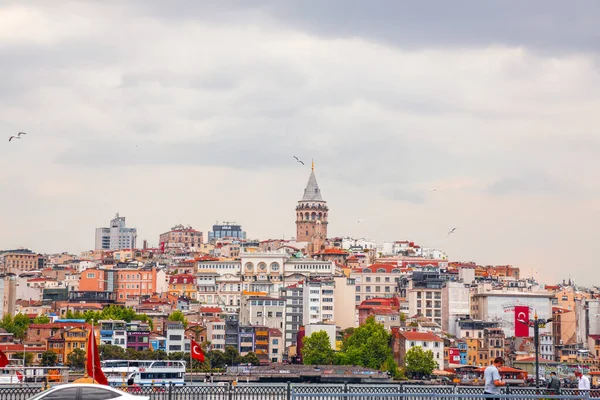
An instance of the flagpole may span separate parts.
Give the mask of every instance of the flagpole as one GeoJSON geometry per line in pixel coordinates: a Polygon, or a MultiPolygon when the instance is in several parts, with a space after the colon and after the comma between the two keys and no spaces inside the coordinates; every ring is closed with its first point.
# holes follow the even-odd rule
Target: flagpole
{"type": "MultiPolygon", "coordinates": [[[[92,353],[92,383],[94,383],[95,379],[95,363],[94,354],[95,352],[92,346],[90,349],[92,353]]],[[[94,325],[94,320],[92,319],[91,339],[91,342],[87,346],[91,346],[95,345],[94,325]]]]}
{"type": "Polygon", "coordinates": [[[193,360],[192,358],[193,354],[193,344],[191,338],[190,340],[190,383],[193,383],[193,368],[192,370],[193,360]]]}

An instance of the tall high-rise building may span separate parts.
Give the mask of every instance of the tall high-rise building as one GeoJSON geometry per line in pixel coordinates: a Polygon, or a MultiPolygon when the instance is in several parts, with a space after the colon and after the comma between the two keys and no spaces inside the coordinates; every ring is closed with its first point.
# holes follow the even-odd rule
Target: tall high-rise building
{"type": "Polygon", "coordinates": [[[126,228],[125,217],[120,217],[118,212],[115,217],[110,222],[110,227],[96,228],[95,243],[95,250],[111,250],[132,249],[136,248],[137,228],[126,228]]]}
{"type": "Polygon", "coordinates": [[[233,222],[223,222],[222,224],[218,224],[213,225],[212,230],[208,232],[208,238],[209,242],[211,242],[222,239],[226,238],[244,240],[246,239],[246,232],[242,230],[242,226],[233,222]]]}
{"type": "Polygon", "coordinates": [[[299,242],[311,242],[307,249],[312,253],[318,252],[324,249],[324,243],[327,238],[328,212],[327,202],[323,200],[320,189],[318,185],[314,171],[314,161],[311,172],[302,200],[298,201],[296,209],[296,219],[297,233],[296,240],[299,242]]]}

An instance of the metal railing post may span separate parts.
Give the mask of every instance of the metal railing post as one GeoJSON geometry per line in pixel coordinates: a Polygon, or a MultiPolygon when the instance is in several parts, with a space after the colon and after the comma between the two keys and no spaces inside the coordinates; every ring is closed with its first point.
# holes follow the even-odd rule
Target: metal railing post
{"type": "Polygon", "coordinates": [[[344,393],[348,393],[348,384],[346,380],[344,383],[344,393]]]}
{"type": "Polygon", "coordinates": [[[170,383],[168,386],[168,400],[172,400],[172,398],[173,392],[172,394],[173,383],[170,383]]]}
{"type": "Polygon", "coordinates": [[[287,400],[292,400],[291,387],[291,382],[289,381],[287,382],[286,393],[287,393],[286,396],[287,400]]]}
{"type": "Polygon", "coordinates": [[[233,382],[228,384],[228,400],[232,400],[233,396],[233,392],[234,388],[233,382]]]}

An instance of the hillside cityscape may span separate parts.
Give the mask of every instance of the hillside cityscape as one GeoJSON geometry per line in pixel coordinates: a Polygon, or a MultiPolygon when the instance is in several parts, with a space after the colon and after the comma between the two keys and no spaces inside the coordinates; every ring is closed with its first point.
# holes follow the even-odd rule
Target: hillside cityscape
{"type": "Polygon", "coordinates": [[[236,222],[216,223],[206,235],[190,226],[177,225],[161,234],[155,247],[139,242],[137,229],[126,225],[126,217],[116,214],[106,227],[90,228],[90,241],[95,240],[95,249],[78,254],[37,254],[34,249],[7,249],[0,251],[2,326],[0,349],[17,365],[26,357],[29,364],[80,366],[90,324],[98,325],[97,336],[104,358],[189,359],[191,339],[200,342],[209,357],[208,370],[244,363],[259,365],[308,364],[351,364],[383,370],[406,369],[408,355],[414,348],[430,351],[431,370],[448,371],[465,366],[486,367],[497,357],[503,357],[509,367],[533,373],[535,357],[532,327],[519,327],[522,318],[552,320],[540,328],[539,356],[541,376],[554,372],[567,378],[578,368],[593,376],[600,366],[600,294],[595,287],[580,287],[569,280],[543,286],[514,265],[488,265],[452,260],[444,251],[401,239],[380,243],[361,238],[328,236],[329,206],[318,184],[313,164],[309,179],[295,208],[296,238],[258,239],[236,222]],[[349,338],[362,327],[385,330],[387,358],[376,362],[351,359],[349,338]]]}

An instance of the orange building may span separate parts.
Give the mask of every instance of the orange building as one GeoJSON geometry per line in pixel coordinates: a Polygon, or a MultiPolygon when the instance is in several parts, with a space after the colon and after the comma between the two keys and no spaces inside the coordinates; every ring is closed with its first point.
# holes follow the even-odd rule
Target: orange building
{"type": "Polygon", "coordinates": [[[120,302],[124,302],[129,298],[160,293],[166,290],[166,286],[165,273],[154,268],[143,267],[134,269],[88,269],[81,274],[79,285],[79,292],[112,292],[116,293],[116,301],[120,302]]]}

